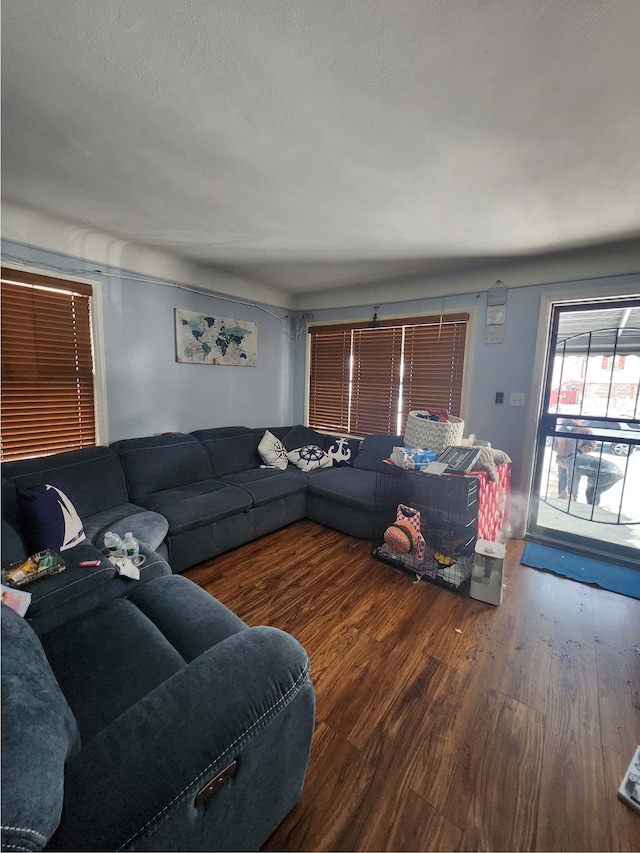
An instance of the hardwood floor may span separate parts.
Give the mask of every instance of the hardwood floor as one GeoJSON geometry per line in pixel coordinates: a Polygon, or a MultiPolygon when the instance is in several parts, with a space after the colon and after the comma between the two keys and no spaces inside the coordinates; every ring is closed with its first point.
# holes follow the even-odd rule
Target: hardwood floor
{"type": "Polygon", "coordinates": [[[417,850],[640,851],[640,817],[617,798],[617,788],[640,739],[640,602],[520,565],[523,542],[509,542],[504,603],[498,608],[419,582],[369,556],[370,545],[305,520],[185,572],[251,625],[272,624],[293,634],[308,651],[317,698],[317,720],[305,790],[298,805],[264,846],[265,851],[408,851],[417,850]]]}

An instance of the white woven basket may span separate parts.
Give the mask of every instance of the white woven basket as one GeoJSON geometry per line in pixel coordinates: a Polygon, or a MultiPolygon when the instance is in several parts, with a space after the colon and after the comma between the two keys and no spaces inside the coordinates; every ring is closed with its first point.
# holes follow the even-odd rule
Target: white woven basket
{"type": "Polygon", "coordinates": [[[416,448],[428,448],[440,453],[447,447],[460,444],[463,436],[464,426],[464,420],[451,415],[449,422],[434,421],[427,418],[417,416],[427,413],[417,410],[409,412],[405,429],[404,441],[406,446],[416,448]]]}

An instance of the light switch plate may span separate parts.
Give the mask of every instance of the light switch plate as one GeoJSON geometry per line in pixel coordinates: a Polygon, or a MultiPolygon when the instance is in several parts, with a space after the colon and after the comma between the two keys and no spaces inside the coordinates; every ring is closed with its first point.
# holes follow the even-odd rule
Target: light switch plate
{"type": "Polygon", "coordinates": [[[511,406],[524,407],[525,401],[525,395],[522,393],[511,393],[509,399],[509,405],[511,406]]]}

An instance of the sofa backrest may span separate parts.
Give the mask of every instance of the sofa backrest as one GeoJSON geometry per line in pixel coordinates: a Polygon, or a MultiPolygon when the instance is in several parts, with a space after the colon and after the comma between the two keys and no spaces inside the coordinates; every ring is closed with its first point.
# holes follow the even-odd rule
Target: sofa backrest
{"type": "Polygon", "coordinates": [[[19,509],[15,484],[2,477],[2,518],[1,541],[1,563],[4,568],[12,563],[24,560],[28,555],[28,551],[21,533],[21,526],[19,509]]]}
{"type": "Polygon", "coordinates": [[[352,467],[366,470],[375,471],[379,463],[384,459],[390,457],[394,446],[404,446],[404,439],[402,435],[375,434],[371,434],[364,437],[359,447],[357,455],[352,467]]]}
{"type": "Polygon", "coordinates": [[[299,424],[295,424],[282,436],[281,440],[287,451],[291,451],[304,446],[315,445],[324,450],[326,441],[331,437],[312,428],[299,424]]]}
{"type": "Polygon", "coordinates": [[[128,496],[124,473],[118,454],[108,447],[96,446],[36,458],[12,461],[2,463],[2,477],[13,483],[18,493],[24,492],[33,487],[47,484],[57,487],[69,498],[81,519],[110,508],[128,502],[128,496]]]}
{"type": "Polygon", "coordinates": [[[209,459],[203,446],[192,434],[172,433],[118,441],[109,446],[119,454],[130,496],[133,501],[153,493],[206,480],[212,477],[209,459]]]}
{"type": "Polygon", "coordinates": [[[2,850],[42,850],[46,845],[60,822],[64,791],[64,761],[80,747],[77,723],[52,671],[39,640],[31,626],[9,607],[2,604],[2,729],[2,850]]]}
{"type": "Polygon", "coordinates": [[[258,468],[262,462],[257,449],[259,441],[264,433],[264,429],[251,429],[247,427],[242,428],[238,427],[235,432],[231,432],[229,428],[215,428],[195,431],[192,435],[196,437],[202,444],[209,458],[213,478],[220,477],[249,469],[258,468]]]}
{"type": "Polygon", "coordinates": [[[246,470],[257,468],[264,463],[258,452],[258,446],[264,434],[266,429],[281,440],[292,428],[287,426],[283,427],[252,428],[246,427],[227,427],[198,430],[191,433],[203,444],[210,461],[213,478],[220,477],[246,470]]]}
{"type": "Polygon", "coordinates": [[[250,432],[252,428],[245,426],[238,425],[236,426],[218,427],[195,430],[190,433],[202,442],[209,440],[216,440],[226,438],[230,438],[250,432]]]}

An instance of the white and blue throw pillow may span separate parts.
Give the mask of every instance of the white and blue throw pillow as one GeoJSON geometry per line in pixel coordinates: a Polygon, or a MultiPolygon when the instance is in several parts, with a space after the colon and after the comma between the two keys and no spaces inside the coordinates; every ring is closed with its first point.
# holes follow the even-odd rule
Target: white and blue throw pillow
{"type": "Polygon", "coordinates": [[[24,524],[26,543],[30,553],[36,553],[45,549],[60,552],[71,548],[86,539],[83,524],[72,502],[64,492],[55,486],[46,484],[17,492],[24,524]]]}
{"type": "Polygon", "coordinates": [[[334,466],[352,466],[360,443],[360,439],[350,439],[343,437],[339,437],[333,438],[329,437],[325,446],[325,451],[331,459],[334,466]]]}
{"type": "Polygon", "coordinates": [[[258,452],[261,458],[266,465],[270,465],[281,470],[285,470],[288,466],[287,451],[282,442],[272,433],[268,430],[266,430],[258,446],[258,452]]]}
{"type": "Polygon", "coordinates": [[[298,448],[287,453],[288,459],[300,469],[305,472],[320,468],[331,467],[333,463],[330,457],[318,445],[307,445],[298,448]]]}

